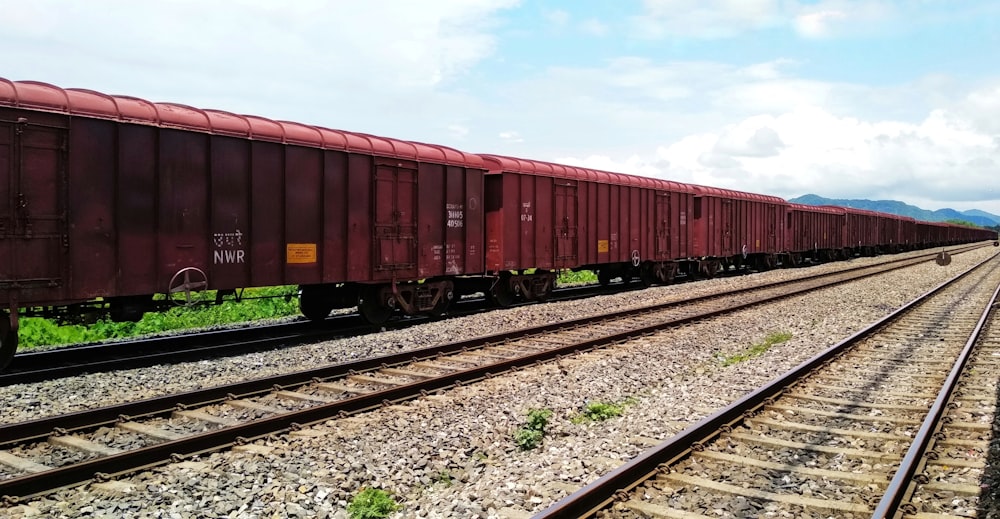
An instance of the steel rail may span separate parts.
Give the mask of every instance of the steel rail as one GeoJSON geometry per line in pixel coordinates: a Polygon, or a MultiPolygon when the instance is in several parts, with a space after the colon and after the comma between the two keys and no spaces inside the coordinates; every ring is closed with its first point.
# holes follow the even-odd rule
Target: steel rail
{"type": "Polygon", "coordinates": [[[686,456],[694,449],[722,434],[725,428],[730,428],[744,420],[747,416],[781,394],[786,388],[805,377],[817,368],[838,356],[855,344],[952,284],[995,259],[998,255],[994,254],[982,262],[923,294],[884,317],[795,367],[784,374],[686,429],[659,445],[645,451],[630,461],[557,502],[536,515],[532,519],[547,519],[589,517],[612,502],[617,494],[630,491],[657,472],[662,465],[672,463],[686,456]]]}
{"type": "MultiPolygon", "coordinates": [[[[351,324],[359,319],[356,314],[331,317],[321,323],[300,322],[142,338],[133,340],[72,346],[17,354],[4,372],[0,374],[0,386],[35,382],[82,374],[144,367],[161,363],[185,361],[282,348],[313,341],[330,340],[345,336],[371,333],[382,328],[399,329],[427,322],[427,318],[417,316],[402,320],[394,320],[379,327],[351,324]]],[[[588,297],[606,293],[605,287],[564,287],[550,301],[556,301],[588,297]]],[[[451,316],[471,314],[482,310],[483,299],[455,303],[470,308],[451,312],[451,316]]],[[[948,252],[953,256],[983,246],[978,244],[974,246],[960,246],[948,252]]],[[[882,264],[889,264],[912,261],[915,257],[893,259],[882,264]]],[[[813,274],[799,279],[822,276],[827,274],[813,274]]],[[[935,253],[916,257],[933,257],[935,253]]],[[[618,285],[618,290],[624,290],[626,286],[618,285]]]]}
{"type": "MultiPolygon", "coordinates": [[[[571,354],[624,341],[685,323],[724,314],[820,288],[807,286],[770,297],[664,321],[635,330],[629,330],[560,347],[399,386],[384,391],[353,397],[327,404],[264,418],[51,470],[0,481],[0,493],[9,503],[28,496],[40,495],[53,489],[130,472],[186,457],[227,447],[246,440],[283,432],[300,424],[316,423],[341,415],[373,409],[385,404],[405,401],[427,393],[482,379],[506,371],[571,354]]],[[[4,442],[10,444],[42,439],[52,434],[63,435],[76,430],[89,429],[123,420],[167,414],[178,408],[217,403],[274,389],[300,386],[313,381],[453,353],[506,340],[593,323],[594,318],[583,318],[564,323],[558,323],[378,358],[201,390],[33,421],[0,426],[0,437],[17,439],[4,442]]],[[[845,283],[880,273],[876,267],[870,267],[874,272],[834,281],[825,286],[845,283]]],[[[619,311],[613,316],[622,317],[648,312],[649,308],[619,311]]],[[[652,308],[676,306],[678,302],[659,304],[652,308]]],[[[772,283],[767,286],[800,282],[796,281],[783,283],[772,283]]],[[[713,294],[700,299],[719,298],[713,294]]]]}
{"type": "Polygon", "coordinates": [[[0,426],[0,449],[15,442],[46,437],[54,431],[70,431],[113,424],[123,416],[135,418],[169,414],[177,405],[192,406],[218,403],[234,396],[248,396],[268,391],[274,387],[295,388],[316,379],[327,379],[343,377],[353,373],[422,360],[521,337],[587,325],[599,320],[612,320],[697,302],[840,275],[853,271],[873,270],[848,279],[836,280],[832,283],[818,287],[809,287],[764,300],[750,302],[711,313],[705,313],[661,323],[660,329],[741,309],[809,291],[857,280],[916,264],[927,259],[924,256],[830,273],[815,274],[793,280],[779,281],[645,307],[619,311],[596,317],[587,317],[490,335],[388,355],[321,367],[289,374],[277,375],[246,381],[83,411],[0,426]]]}
{"type": "MultiPolygon", "coordinates": [[[[145,367],[157,364],[199,360],[275,349],[351,336],[365,335],[386,329],[393,330],[403,329],[425,323],[434,318],[424,316],[411,316],[377,326],[362,322],[357,314],[345,314],[330,317],[321,322],[304,321],[151,337],[132,340],[71,346],[18,354],[0,376],[0,386],[29,383],[83,374],[145,367]]],[[[559,301],[583,298],[606,293],[605,289],[593,286],[560,288],[550,301],[559,301]]],[[[457,301],[448,315],[453,316],[470,315],[485,310],[485,298],[457,301]]]]}
{"type": "Polygon", "coordinates": [[[873,512],[872,519],[884,519],[894,516],[907,497],[914,476],[938,427],[963,371],[982,332],[992,313],[1000,292],[1000,286],[998,286],[992,296],[939,393],[896,472],[883,496],[873,512]]]}

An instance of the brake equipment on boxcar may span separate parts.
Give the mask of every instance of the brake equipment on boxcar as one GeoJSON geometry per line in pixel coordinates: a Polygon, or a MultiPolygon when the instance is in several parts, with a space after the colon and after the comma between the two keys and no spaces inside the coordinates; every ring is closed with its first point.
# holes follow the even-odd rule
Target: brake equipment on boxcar
{"type": "Polygon", "coordinates": [[[178,271],[171,279],[169,286],[168,293],[171,300],[178,305],[191,305],[199,301],[198,293],[203,291],[208,287],[207,276],[202,270],[195,267],[187,267],[178,271]]]}
{"type": "MultiPolygon", "coordinates": [[[[12,318],[7,311],[0,311],[0,370],[5,369],[10,363],[16,351],[18,344],[18,335],[14,326],[10,322],[17,319],[16,313],[12,318]]],[[[16,304],[11,307],[16,309],[16,304]]]]}

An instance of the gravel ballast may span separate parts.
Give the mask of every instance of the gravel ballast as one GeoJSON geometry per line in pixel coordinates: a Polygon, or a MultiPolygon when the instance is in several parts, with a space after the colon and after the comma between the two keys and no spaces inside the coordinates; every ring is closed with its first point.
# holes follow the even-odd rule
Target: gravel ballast
{"type": "MultiPolygon", "coordinates": [[[[946,268],[929,261],[904,270],[636,339],[626,344],[565,359],[342,420],[334,420],[230,452],[219,453],[120,479],[116,486],[87,485],[0,510],[0,516],[93,517],[347,517],[345,506],[362,487],[390,490],[402,507],[395,517],[527,517],[638,454],[656,440],[662,440],[844,338],[997,250],[990,247],[956,256],[946,268]],[[540,447],[522,452],[512,440],[514,432],[525,425],[530,408],[553,411],[540,447]],[[780,331],[793,336],[756,357],[727,366],[721,361],[780,331]],[[599,423],[576,418],[588,401],[624,404],[623,415],[599,423]]],[[[117,372],[0,388],[4,404],[0,422],[9,423],[195,388],[207,380],[214,385],[347,360],[390,353],[537,324],[560,321],[745,285],[845,268],[846,262],[662,287],[567,302],[535,305],[436,322],[408,329],[231,358],[117,372]]],[[[878,261],[858,258],[853,265],[878,261]]]]}

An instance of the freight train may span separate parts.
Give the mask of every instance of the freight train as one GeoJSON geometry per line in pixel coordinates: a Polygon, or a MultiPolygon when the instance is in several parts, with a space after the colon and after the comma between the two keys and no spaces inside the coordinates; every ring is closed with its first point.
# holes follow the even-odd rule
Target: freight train
{"type": "Polygon", "coordinates": [[[447,147],[82,90],[61,88],[40,82],[0,80],[0,312],[0,369],[11,360],[17,345],[18,317],[30,314],[69,319],[104,313],[116,320],[134,320],[165,305],[198,303],[208,292],[216,302],[246,287],[298,285],[302,313],[311,320],[324,319],[333,309],[357,306],[364,319],[378,324],[397,314],[441,314],[461,294],[481,292],[501,307],[519,300],[546,300],[561,269],[593,270],[603,285],[616,278],[666,284],[679,274],[711,276],[724,269],[768,269],[776,266],[993,239],[995,232],[845,208],[792,205],[781,198],[497,155],[469,153],[447,147]]]}

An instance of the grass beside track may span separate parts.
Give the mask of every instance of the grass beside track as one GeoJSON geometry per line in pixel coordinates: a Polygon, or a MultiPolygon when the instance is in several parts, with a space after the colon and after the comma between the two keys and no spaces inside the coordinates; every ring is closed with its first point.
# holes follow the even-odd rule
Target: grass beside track
{"type": "MultiPolygon", "coordinates": [[[[50,346],[85,343],[113,339],[124,339],[177,330],[188,330],[300,315],[295,286],[280,286],[244,290],[243,301],[226,300],[223,304],[193,307],[177,307],[164,312],[146,313],[139,322],[114,322],[104,318],[90,325],[61,324],[47,318],[27,317],[20,319],[19,349],[28,350],[41,346],[50,346]]],[[[596,283],[596,275],[589,271],[573,272],[566,271],[557,279],[560,285],[596,283]]]]}
{"type": "Polygon", "coordinates": [[[89,325],[61,325],[49,319],[28,317],[21,320],[19,334],[20,348],[29,349],[40,346],[84,343],[112,339],[136,337],[169,331],[212,327],[220,325],[299,315],[297,297],[285,297],[295,294],[295,287],[284,286],[255,289],[247,289],[243,294],[244,300],[239,302],[228,300],[219,305],[192,307],[176,307],[164,312],[146,313],[139,322],[115,322],[103,319],[89,325]]]}

